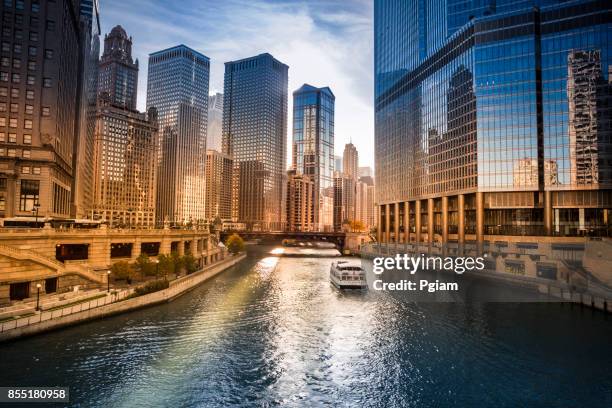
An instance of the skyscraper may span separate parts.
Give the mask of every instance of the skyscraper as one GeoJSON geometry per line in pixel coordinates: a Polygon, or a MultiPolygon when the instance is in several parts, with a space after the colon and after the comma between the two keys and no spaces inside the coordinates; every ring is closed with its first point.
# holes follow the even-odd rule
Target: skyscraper
{"type": "Polygon", "coordinates": [[[334,169],[335,173],[336,171],[341,173],[343,170],[342,156],[339,156],[335,155],[334,158],[334,169]]]}
{"type": "Polygon", "coordinates": [[[168,221],[179,222],[197,221],[205,219],[205,171],[209,73],[209,58],[183,45],[179,45],[171,48],[153,53],[149,57],[147,97],[147,107],[157,107],[159,116],[160,156],[157,187],[156,214],[158,222],[168,221]]]}
{"type": "Polygon", "coordinates": [[[70,0],[57,0],[53,2],[27,2],[28,6],[24,8],[24,2],[6,1],[1,3],[2,19],[2,45],[0,51],[0,217],[31,216],[35,213],[46,217],[70,217],[74,176],[73,160],[74,148],[79,132],[79,118],[82,109],[80,88],[84,77],[79,63],[84,51],[80,40],[81,32],[79,2],[70,0]]]}
{"type": "Polygon", "coordinates": [[[357,180],[359,176],[358,163],[358,152],[356,148],[352,143],[345,144],[342,161],[343,163],[343,168],[342,170],[344,174],[356,180],[357,180]]]}
{"type": "Polygon", "coordinates": [[[99,98],[94,145],[93,164],[94,196],[92,211],[94,218],[106,221],[112,226],[122,225],[129,226],[153,226],[155,222],[155,209],[157,174],[157,150],[158,134],[157,113],[155,108],[150,108],[147,114],[112,105],[107,93],[99,98]]]}
{"type": "Polygon", "coordinates": [[[298,174],[307,175],[314,184],[314,195],[312,201],[313,208],[310,212],[313,218],[311,222],[317,231],[331,231],[333,227],[333,197],[329,193],[333,185],[334,157],[334,111],[335,97],[329,87],[318,88],[305,84],[293,93],[293,165],[298,174]]]}
{"type": "Polygon", "coordinates": [[[72,165],[75,171],[72,187],[72,206],[71,215],[77,218],[83,218],[91,216],[90,210],[93,204],[93,191],[94,187],[92,158],[94,154],[94,137],[96,118],[98,71],[100,48],[100,22],[98,0],[81,0],[80,5],[80,15],[82,54],[80,60],[80,69],[83,74],[83,80],[80,84],[81,106],[79,120],[79,134],[73,146],[72,165]]]}
{"type": "Polygon", "coordinates": [[[313,223],[313,198],[315,194],[315,184],[308,176],[299,173],[294,169],[288,171],[286,206],[287,218],[287,230],[292,232],[297,231],[315,231],[313,223]]]}
{"type": "Polygon", "coordinates": [[[231,213],[232,173],[233,169],[232,160],[228,155],[215,150],[208,149],[206,161],[206,181],[205,216],[206,220],[213,220],[218,217],[225,221],[231,221],[231,213]]]}
{"type": "Polygon", "coordinates": [[[485,241],[485,236],[522,235],[611,235],[612,181],[612,131],[610,127],[609,79],[612,45],[603,33],[610,30],[609,7],[598,1],[484,1],[406,2],[398,0],[377,0],[375,4],[375,140],[376,184],[379,207],[379,239],[386,241],[485,241]]]}
{"type": "Polygon", "coordinates": [[[218,152],[222,152],[222,132],[223,110],[223,94],[217,93],[214,95],[209,96],[208,107],[208,116],[207,139],[207,150],[214,150],[218,152]]]}
{"type": "Polygon", "coordinates": [[[246,224],[247,228],[271,230],[281,230],[285,227],[284,194],[285,189],[287,118],[288,66],[266,53],[253,57],[225,63],[223,125],[223,151],[232,157],[234,166],[232,204],[234,220],[246,224]]]}
{"type": "Polygon", "coordinates": [[[334,196],[334,208],[333,212],[334,224],[334,231],[339,232],[343,230],[345,224],[355,221],[355,202],[356,182],[354,178],[347,175],[336,172],[333,182],[334,196]]]}
{"type": "Polygon", "coordinates": [[[104,50],[101,58],[99,67],[98,90],[99,94],[104,93],[108,94],[112,105],[129,109],[136,110],[136,104],[138,77],[138,60],[134,61],[132,58],[132,38],[127,36],[126,32],[120,25],[116,25],[104,39],[104,50]]]}
{"type": "Polygon", "coordinates": [[[374,173],[371,167],[367,166],[361,166],[358,168],[359,176],[360,177],[374,177],[374,173]]]}

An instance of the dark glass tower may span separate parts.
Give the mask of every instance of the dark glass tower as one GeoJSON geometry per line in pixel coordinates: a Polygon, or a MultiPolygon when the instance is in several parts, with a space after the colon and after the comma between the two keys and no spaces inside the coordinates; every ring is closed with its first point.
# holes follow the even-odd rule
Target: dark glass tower
{"type": "Polygon", "coordinates": [[[150,54],[148,72],[147,108],[156,107],[158,111],[160,146],[161,155],[158,174],[156,216],[158,222],[166,221],[183,222],[205,220],[205,172],[209,74],[209,58],[185,45],[180,45],[150,54]]]}
{"type": "Polygon", "coordinates": [[[611,209],[612,205],[612,156],[610,106],[612,54],[610,3],[601,1],[506,0],[469,2],[456,0],[423,1],[377,0],[375,4],[375,136],[376,179],[379,208],[379,238],[388,241],[483,241],[487,235],[558,235],[563,236],[612,235],[611,209]]]}
{"type": "Polygon", "coordinates": [[[307,175],[314,183],[312,204],[314,208],[310,212],[312,218],[311,222],[315,231],[331,231],[333,227],[333,202],[334,140],[334,113],[335,97],[329,87],[318,88],[305,84],[293,93],[293,161],[295,170],[300,174],[307,175]]]}
{"type": "Polygon", "coordinates": [[[285,227],[284,197],[286,170],[287,105],[288,85],[288,66],[266,53],[253,57],[225,63],[223,122],[223,150],[233,158],[234,169],[232,203],[233,219],[246,225],[248,229],[281,230],[285,227]]]}
{"type": "Polygon", "coordinates": [[[111,104],[133,110],[136,110],[136,104],[138,73],[138,60],[133,61],[132,56],[132,40],[120,25],[113,28],[109,34],[104,37],[104,49],[99,66],[98,93],[107,93],[110,98],[111,104]]]}

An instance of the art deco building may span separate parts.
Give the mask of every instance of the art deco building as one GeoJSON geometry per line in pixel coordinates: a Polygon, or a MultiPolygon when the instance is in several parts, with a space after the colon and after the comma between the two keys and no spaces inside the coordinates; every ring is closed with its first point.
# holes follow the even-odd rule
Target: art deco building
{"type": "Polygon", "coordinates": [[[9,0],[0,2],[1,25],[0,72],[0,217],[31,216],[36,208],[40,216],[59,217],[70,217],[72,197],[72,188],[75,172],[73,165],[74,148],[79,132],[79,117],[82,107],[80,99],[83,76],[80,61],[84,54],[81,33],[79,2],[68,0],[44,1],[39,2],[9,0]]]}
{"type": "Polygon", "coordinates": [[[126,108],[132,110],[136,109],[137,88],[138,80],[138,60],[134,61],[132,58],[132,38],[127,36],[126,32],[120,25],[116,25],[104,39],[104,50],[99,64],[98,93],[108,93],[112,105],[126,108]]]}
{"type": "Polygon", "coordinates": [[[457,242],[494,240],[503,235],[552,236],[611,235],[612,173],[610,74],[612,44],[607,33],[612,29],[609,4],[601,1],[492,1],[472,2],[456,1],[408,2],[397,0],[377,0],[375,4],[375,148],[377,201],[379,206],[379,239],[386,241],[428,241],[457,242]]]}
{"type": "Polygon", "coordinates": [[[343,226],[348,223],[355,220],[356,213],[355,208],[355,202],[356,182],[354,178],[347,175],[336,172],[333,182],[334,198],[334,208],[333,212],[334,222],[334,231],[338,232],[343,230],[343,226]]]}
{"type": "Polygon", "coordinates": [[[155,207],[157,174],[157,146],[158,134],[157,113],[155,108],[150,108],[148,114],[141,113],[113,105],[108,97],[99,99],[95,136],[93,163],[94,171],[94,203],[92,211],[93,218],[106,221],[112,226],[153,226],[155,222],[155,207]]]}
{"type": "Polygon", "coordinates": [[[309,176],[298,173],[296,170],[289,170],[287,176],[288,180],[287,185],[286,210],[287,214],[287,230],[292,232],[301,231],[316,231],[315,227],[313,223],[313,198],[315,195],[315,184],[309,176]]]}
{"type": "Polygon", "coordinates": [[[205,220],[205,168],[209,73],[209,58],[183,45],[181,45],[150,54],[148,71],[147,107],[154,107],[158,108],[159,122],[160,154],[157,187],[156,214],[157,221],[184,222],[205,220]]]}
{"type": "Polygon", "coordinates": [[[208,107],[208,116],[207,139],[207,150],[214,150],[218,152],[222,152],[222,132],[223,110],[223,94],[217,93],[214,95],[209,96],[208,107]]]}
{"type": "Polygon", "coordinates": [[[357,180],[359,176],[358,157],[358,152],[356,148],[352,143],[346,144],[344,149],[342,161],[343,165],[342,172],[346,175],[356,180],[357,180]]]}
{"type": "Polygon", "coordinates": [[[94,154],[94,136],[97,112],[98,78],[98,71],[100,48],[100,21],[98,0],[81,0],[80,5],[80,13],[82,53],[80,63],[80,69],[84,76],[80,87],[81,105],[79,120],[79,135],[73,147],[72,165],[75,170],[72,186],[72,216],[79,218],[91,217],[91,210],[93,206],[93,191],[94,187],[92,158],[94,154]]]}
{"type": "Polygon", "coordinates": [[[312,201],[313,209],[309,213],[314,217],[311,221],[316,231],[331,231],[333,227],[333,197],[326,194],[333,185],[334,159],[334,113],[335,97],[329,87],[318,88],[305,84],[293,93],[293,165],[298,174],[307,175],[314,184],[314,195],[312,201]]]}
{"type": "Polygon", "coordinates": [[[207,149],[206,166],[206,175],[205,220],[213,220],[218,217],[225,221],[231,221],[231,213],[232,173],[233,169],[232,160],[230,156],[215,150],[207,149]]]}
{"type": "Polygon", "coordinates": [[[223,125],[223,151],[232,157],[234,165],[232,202],[233,220],[244,223],[248,229],[281,230],[285,228],[285,201],[287,115],[288,67],[267,53],[253,57],[225,63],[223,125]]]}

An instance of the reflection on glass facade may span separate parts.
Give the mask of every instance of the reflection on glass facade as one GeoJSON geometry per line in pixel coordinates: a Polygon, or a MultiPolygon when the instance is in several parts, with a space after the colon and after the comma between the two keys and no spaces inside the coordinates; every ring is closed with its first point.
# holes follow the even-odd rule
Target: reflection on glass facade
{"type": "Polygon", "coordinates": [[[232,220],[245,224],[248,229],[255,229],[279,231],[285,228],[286,151],[287,123],[288,66],[266,53],[253,57],[225,63],[223,122],[223,152],[232,157],[234,169],[232,191],[232,220]]]}
{"type": "Polygon", "coordinates": [[[205,219],[205,171],[209,76],[209,58],[183,45],[150,54],[148,72],[147,108],[157,107],[158,113],[160,148],[156,208],[156,218],[158,222],[170,221],[175,222],[199,221],[205,219]]]}
{"type": "Polygon", "coordinates": [[[331,231],[333,227],[333,197],[330,193],[333,184],[334,158],[334,115],[335,97],[329,87],[318,88],[305,84],[293,93],[293,161],[295,170],[300,174],[308,176],[314,183],[312,204],[314,208],[308,212],[312,217],[311,223],[316,231],[331,231]]]}
{"type": "Polygon", "coordinates": [[[392,241],[483,240],[485,235],[610,235],[612,171],[611,116],[610,106],[612,62],[612,35],[609,3],[604,1],[502,0],[465,1],[461,0],[408,1],[378,0],[375,4],[376,185],[379,206],[379,238],[392,241]]]}

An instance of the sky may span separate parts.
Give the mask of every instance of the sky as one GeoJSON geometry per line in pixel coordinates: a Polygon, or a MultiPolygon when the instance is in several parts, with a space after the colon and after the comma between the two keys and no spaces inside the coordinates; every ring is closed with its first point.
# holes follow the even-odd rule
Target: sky
{"type": "MultiPolygon", "coordinates": [[[[292,92],[306,82],[316,87],[329,86],[336,96],[335,115],[335,155],[341,155],[345,144],[352,140],[359,152],[359,166],[374,166],[373,59],[373,31],[372,2],[368,0],[188,0],[175,1],[159,0],[100,0],[100,8],[102,35],[106,34],[116,25],[122,25],[133,40],[133,56],[139,60],[138,108],[144,111],[146,104],[147,59],[150,53],[183,43],[211,58],[210,93],[223,92],[224,62],[249,57],[266,51],[289,66],[289,93],[288,140],[292,138],[292,92]]],[[[292,160],[288,150],[288,162],[292,160]]]]}

